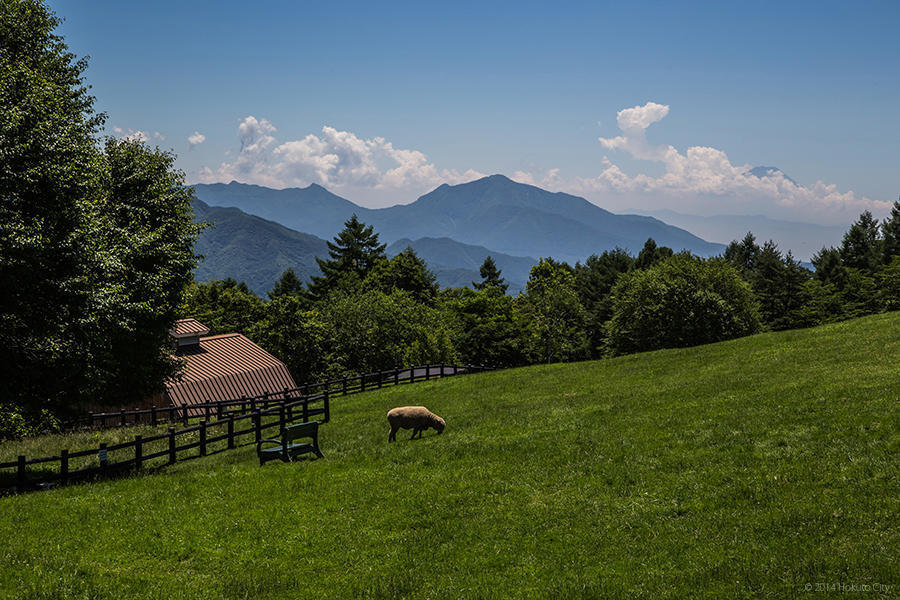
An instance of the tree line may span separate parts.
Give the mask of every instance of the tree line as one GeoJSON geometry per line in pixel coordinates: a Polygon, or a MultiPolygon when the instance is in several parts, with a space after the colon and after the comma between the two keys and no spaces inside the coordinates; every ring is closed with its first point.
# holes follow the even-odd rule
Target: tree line
{"type": "Polygon", "coordinates": [[[900,208],[900,201],[881,225],[867,211],[850,227],[839,248],[823,248],[813,259],[813,272],[769,241],[760,246],[752,233],[728,246],[721,257],[703,258],[659,246],[650,238],[636,257],[621,249],[602,252],[574,265],[544,257],[533,267],[523,293],[509,297],[505,280],[491,257],[487,257],[471,287],[440,289],[426,263],[410,247],[389,260],[376,232],[353,216],[329,245],[329,258],[318,260],[321,273],[305,285],[288,269],[263,300],[235,280],[190,283],[180,314],[197,318],[217,333],[240,331],[286,362],[298,383],[430,362],[458,362],[499,367],[593,359],[655,349],[683,347],[735,338],[762,331],[806,327],[897,308],[900,298],[900,208]]]}

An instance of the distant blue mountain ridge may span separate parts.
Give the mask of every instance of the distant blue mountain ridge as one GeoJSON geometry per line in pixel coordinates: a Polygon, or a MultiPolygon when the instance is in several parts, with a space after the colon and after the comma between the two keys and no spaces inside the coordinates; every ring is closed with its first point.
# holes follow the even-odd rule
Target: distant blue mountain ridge
{"type": "Polygon", "coordinates": [[[326,239],[334,237],[343,227],[343,223],[354,213],[364,222],[373,226],[382,241],[391,244],[401,239],[446,238],[465,244],[484,247],[493,252],[522,257],[550,256],[573,263],[619,246],[635,255],[651,237],[659,244],[705,256],[720,254],[724,245],[708,242],[684,230],[647,216],[613,214],[577,196],[550,192],[534,186],[515,182],[502,175],[494,175],[460,185],[442,185],[409,204],[377,209],[361,207],[317,185],[279,190],[234,182],[227,184],[196,184],[194,188],[198,199],[211,206],[234,207],[294,229],[326,239]]]}

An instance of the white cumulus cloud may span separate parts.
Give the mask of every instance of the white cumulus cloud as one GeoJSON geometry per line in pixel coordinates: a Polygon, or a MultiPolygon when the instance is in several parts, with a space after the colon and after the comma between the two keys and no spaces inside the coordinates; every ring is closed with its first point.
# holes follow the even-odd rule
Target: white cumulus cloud
{"type": "Polygon", "coordinates": [[[669,106],[648,101],[645,105],[623,109],[617,113],[617,122],[622,134],[612,138],[599,138],[600,145],[611,151],[625,151],[635,159],[661,163],[665,172],[658,176],[642,174],[628,175],[607,157],[603,158],[600,173],[594,177],[578,178],[560,186],[574,192],[605,194],[606,199],[615,194],[626,195],[634,203],[642,203],[649,208],[667,208],[703,214],[766,214],[770,216],[839,223],[849,222],[865,209],[884,214],[890,207],[890,203],[857,196],[851,191],[842,192],[833,185],[819,181],[809,186],[797,185],[778,171],[770,171],[764,178],[750,174],[751,165],[734,165],[723,150],[710,147],[698,146],[689,147],[682,153],[670,145],[650,145],[646,137],[646,129],[669,114],[669,106]]]}
{"type": "Polygon", "coordinates": [[[188,137],[189,146],[192,148],[205,142],[206,136],[199,132],[200,131],[195,130],[193,134],[188,137]]]}
{"type": "MultiPolygon", "coordinates": [[[[383,137],[366,138],[325,125],[319,134],[309,134],[300,139],[278,142],[273,134],[278,130],[267,120],[257,118],[251,115],[242,120],[238,128],[241,141],[241,150],[234,160],[222,163],[215,169],[206,168],[200,171],[200,180],[206,182],[234,180],[280,188],[306,185],[317,183],[335,191],[379,190],[386,193],[393,191],[421,193],[443,183],[459,183],[483,177],[482,173],[470,169],[462,172],[452,169],[438,169],[421,151],[397,148],[383,137]]],[[[395,198],[394,203],[412,198],[395,198]]]]}

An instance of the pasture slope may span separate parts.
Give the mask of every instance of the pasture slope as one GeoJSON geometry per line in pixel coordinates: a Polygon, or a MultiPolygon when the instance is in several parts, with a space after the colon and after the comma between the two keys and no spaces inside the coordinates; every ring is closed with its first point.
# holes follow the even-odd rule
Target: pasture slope
{"type": "Polygon", "coordinates": [[[806,330],[767,334],[692,349],[662,351],[597,362],[530,367],[388,389],[337,400],[320,439],[326,459],[258,467],[252,446],[143,475],[0,499],[0,597],[7,598],[483,598],[747,598],[900,597],[900,486],[898,482],[900,379],[900,312],[806,330]],[[446,433],[387,444],[387,409],[405,404],[424,404],[447,420],[446,433]]]}

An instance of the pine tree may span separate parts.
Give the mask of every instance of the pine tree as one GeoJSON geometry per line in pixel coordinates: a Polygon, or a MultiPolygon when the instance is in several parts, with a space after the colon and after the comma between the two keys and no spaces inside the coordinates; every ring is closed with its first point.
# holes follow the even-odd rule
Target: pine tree
{"type": "Polygon", "coordinates": [[[374,232],[372,226],[365,226],[355,214],[345,223],[344,229],[335,237],[333,242],[327,242],[330,259],[324,260],[317,257],[316,260],[321,271],[322,276],[313,276],[309,291],[314,298],[321,299],[334,289],[349,281],[362,282],[379,262],[386,260],[385,244],[379,244],[378,234],[374,232]]]}
{"type": "Polygon", "coordinates": [[[288,268],[268,293],[269,300],[274,300],[276,297],[288,295],[295,296],[302,300],[306,298],[306,291],[304,288],[303,283],[292,268],[288,268]]]}
{"type": "Polygon", "coordinates": [[[840,250],[841,259],[844,266],[858,269],[864,271],[872,271],[878,265],[881,254],[879,228],[877,221],[869,211],[864,211],[844,236],[840,250]]]}
{"type": "Polygon", "coordinates": [[[504,278],[500,277],[502,272],[497,266],[495,262],[491,256],[487,256],[480,268],[481,282],[473,282],[474,289],[481,291],[492,288],[499,289],[502,293],[506,293],[508,286],[504,278]]]}
{"type": "Polygon", "coordinates": [[[672,249],[664,246],[659,247],[652,238],[648,238],[644,246],[637,256],[634,266],[635,269],[645,269],[666,258],[673,256],[674,253],[672,249]]]}
{"type": "Polygon", "coordinates": [[[894,256],[900,256],[900,201],[895,201],[889,218],[884,221],[881,226],[883,240],[882,250],[883,264],[890,264],[894,256]]]}
{"type": "Polygon", "coordinates": [[[762,249],[756,243],[755,236],[749,231],[741,242],[732,241],[726,249],[724,253],[724,257],[727,261],[738,269],[746,279],[748,274],[754,267],[762,249]]]}
{"type": "Polygon", "coordinates": [[[412,247],[408,247],[390,260],[380,262],[374,270],[366,283],[366,287],[370,286],[389,294],[395,289],[409,293],[417,301],[427,305],[433,305],[439,288],[435,276],[428,268],[427,263],[416,254],[412,247]]]}

